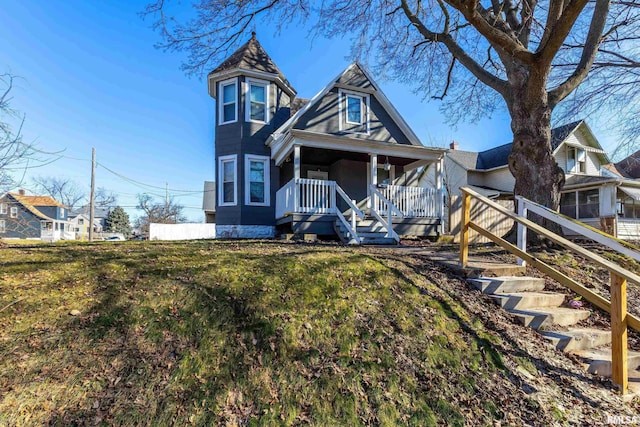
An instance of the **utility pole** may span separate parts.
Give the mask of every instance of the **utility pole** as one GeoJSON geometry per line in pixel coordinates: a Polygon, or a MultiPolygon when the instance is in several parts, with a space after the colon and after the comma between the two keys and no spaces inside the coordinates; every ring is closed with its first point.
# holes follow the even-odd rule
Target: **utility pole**
{"type": "Polygon", "coordinates": [[[92,148],[92,161],[91,178],[90,201],[90,213],[89,236],[89,241],[93,241],[94,225],[94,220],[95,198],[95,175],[96,157],[96,153],[95,148],[92,148]]]}

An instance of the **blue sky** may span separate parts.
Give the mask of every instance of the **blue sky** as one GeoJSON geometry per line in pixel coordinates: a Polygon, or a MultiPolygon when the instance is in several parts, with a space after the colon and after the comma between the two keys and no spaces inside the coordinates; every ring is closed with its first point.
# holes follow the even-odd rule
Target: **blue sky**
{"type": "MultiPolygon", "coordinates": [[[[102,166],[97,169],[96,185],[117,192],[118,201],[132,216],[136,216],[136,194],[146,192],[163,198],[167,183],[170,195],[186,207],[185,212],[192,221],[202,221],[201,209],[203,181],[214,180],[214,100],[208,96],[204,78],[186,77],[179,68],[185,54],[164,52],[153,47],[161,39],[139,15],[147,2],[111,1],[26,1],[6,1],[0,9],[0,72],[9,72],[20,77],[13,95],[12,106],[26,115],[24,139],[36,142],[40,149],[51,152],[64,151],[60,159],[46,166],[27,170],[21,187],[31,189],[30,178],[34,176],[54,176],[72,179],[85,188],[89,189],[91,146],[96,148],[98,161],[102,166]]],[[[311,97],[350,63],[348,40],[308,40],[305,28],[291,27],[279,37],[270,29],[255,28],[260,42],[302,97],[311,97]]],[[[476,124],[461,124],[455,129],[447,125],[435,102],[425,103],[407,87],[390,81],[379,81],[384,91],[425,145],[447,146],[452,140],[459,141],[461,150],[482,150],[511,140],[508,115],[500,114],[476,124]]],[[[189,2],[182,2],[180,7],[189,8],[189,2]]]]}

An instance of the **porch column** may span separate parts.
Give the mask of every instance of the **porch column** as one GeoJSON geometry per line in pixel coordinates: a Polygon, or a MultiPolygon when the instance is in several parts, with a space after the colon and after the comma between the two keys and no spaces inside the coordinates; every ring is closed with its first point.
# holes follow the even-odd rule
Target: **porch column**
{"type": "MultiPolygon", "coordinates": [[[[377,186],[377,154],[370,153],[370,181],[372,186],[377,186]]],[[[370,189],[367,189],[368,194],[370,194],[370,205],[369,207],[371,211],[376,209],[377,205],[375,195],[370,189]]]]}
{"type": "Polygon", "coordinates": [[[435,176],[436,192],[436,196],[438,199],[436,203],[437,214],[440,220],[439,231],[441,235],[443,232],[443,192],[442,190],[443,186],[443,180],[442,178],[444,157],[437,161],[436,166],[435,176]]]}
{"type": "Polygon", "coordinates": [[[371,172],[370,170],[371,176],[371,184],[373,185],[377,185],[377,168],[378,170],[377,161],[377,154],[370,154],[370,160],[371,172]]]}
{"type": "Polygon", "coordinates": [[[301,159],[300,152],[301,148],[300,145],[295,145],[294,148],[294,157],[293,161],[294,169],[294,179],[299,179],[301,176],[301,159]]]}

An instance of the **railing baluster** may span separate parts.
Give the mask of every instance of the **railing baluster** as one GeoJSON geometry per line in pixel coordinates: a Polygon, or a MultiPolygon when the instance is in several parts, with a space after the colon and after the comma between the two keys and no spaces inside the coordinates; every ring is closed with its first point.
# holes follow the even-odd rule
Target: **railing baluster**
{"type": "Polygon", "coordinates": [[[468,251],[469,233],[470,211],[471,196],[467,193],[463,191],[462,206],[462,219],[461,228],[460,251],[460,263],[463,268],[467,266],[468,262],[468,251]]]}
{"type": "MultiPolygon", "coordinates": [[[[517,226],[517,247],[524,252],[526,252],[527,238],[527,227],[518,221],[517,226]]],[[[524,201],[520,199],[517,202],[518,215],[524,218],[527,218],[527,210],[526,205],[524,201]]],[[[526,261],[518,256],[517,260],[517,264],[524,267],[526,266],[526,261]]]]}

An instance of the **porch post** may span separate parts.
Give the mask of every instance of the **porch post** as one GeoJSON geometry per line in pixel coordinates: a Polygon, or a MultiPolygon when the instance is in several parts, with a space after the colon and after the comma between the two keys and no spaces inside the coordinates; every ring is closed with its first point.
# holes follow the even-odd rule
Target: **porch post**
{"type": "Polygon", "coordinates": [[[443,194],[442,190],[443,184],[442,176],[443,172],[443,164],[444,158],[440,158],[436,164],[435,181],[436,179],[436,195],[437,199],[436,204],[437,214],[440,220],[439,230],[441,235],[443,232],[443,194]]]}
{"type": "Polygon", "coordinates": [[[294,178],[298,180],[301,176],[301,162],[300,149],[301,149],[300,145],[295,145],[294,148],[294,178]]]}
{"type": "MultiPolygon", "coordinates": [[[[370,175],[371,179],[370,181],[372,186],[377,186],[377,154],[370,153],[370,175]]],[[[377,204],[375,199],[375,195],[372,191],[368,190],[370,194],[370,210],[377,210],[377,204]]]]}

